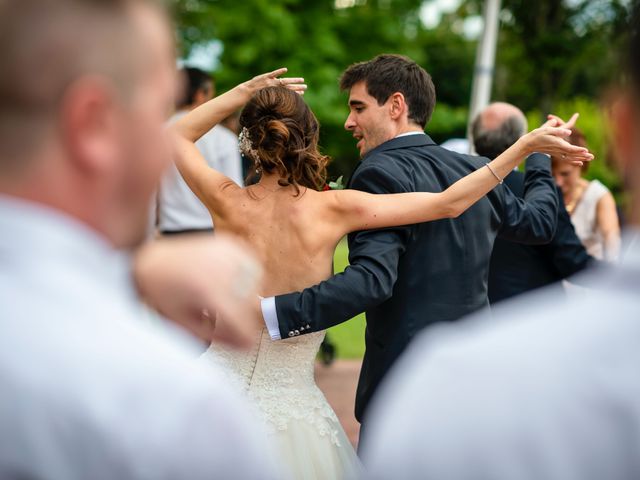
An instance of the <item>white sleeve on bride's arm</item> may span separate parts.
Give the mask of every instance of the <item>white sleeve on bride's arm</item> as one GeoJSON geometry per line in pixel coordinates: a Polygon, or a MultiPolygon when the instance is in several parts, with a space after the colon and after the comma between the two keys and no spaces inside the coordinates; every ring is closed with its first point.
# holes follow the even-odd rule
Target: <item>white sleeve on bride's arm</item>
{"type": "Polygon", "coordinates": [[[261,299],[261,308],[264,320],[268,331],[272,340],[280,340],[281,338],[278,321],[275,301],[275,297],[270,297],[261,299]]]}

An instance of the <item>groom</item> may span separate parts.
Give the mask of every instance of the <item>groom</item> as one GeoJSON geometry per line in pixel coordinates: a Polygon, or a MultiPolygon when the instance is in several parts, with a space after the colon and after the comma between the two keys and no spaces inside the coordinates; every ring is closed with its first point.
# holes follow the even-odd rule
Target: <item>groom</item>
{"type": "MultiPolygon", "coordinates": [[[[345,272],[304,291],[262,300],[263,315],[272,339],[286,338],[330,328],[366,310],[366,349],[357,390],[355,413],[361,423],[366,417],[366,409],[381,380],[415,335],[424,328],[437,322],[454,321],[470,313],[487,307],[487,281],[489,260],[496,235],[515,241],[534,244],[548,242],[554,233],[557,210],[557,200],[548,157],[534,153],[527,163],[524,202],[501,184],[458,218],[395,228],[349,234],[350,265],[345,272]]],[[[362,158],[351,179],[348,187],[376,194],[421,191],[440,192],[459,179],[484,165],[487,159],[452,153],[436,145],[424,131],[435,105],[435,88],[428,73],[409,58],[396,55],[380,55],[370,61],[351,65],[341,77],[341,89],[349,91],[350,112],[344,127],[353,134],[362,158]]]]}

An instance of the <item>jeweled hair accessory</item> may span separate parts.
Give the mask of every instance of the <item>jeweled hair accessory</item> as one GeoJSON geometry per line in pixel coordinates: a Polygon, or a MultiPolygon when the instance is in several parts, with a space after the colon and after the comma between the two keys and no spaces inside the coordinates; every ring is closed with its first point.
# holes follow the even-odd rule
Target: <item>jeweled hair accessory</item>
{"type": "Polygon", "coordinates": [[[258,156],[256,151],[253,147],[251,140],[249,137],[249,133],[247,128],[243,127],[240,133],[239,138],[239,144],[240,152],[246,157],[254,161],[258,161],[258,156]]]}

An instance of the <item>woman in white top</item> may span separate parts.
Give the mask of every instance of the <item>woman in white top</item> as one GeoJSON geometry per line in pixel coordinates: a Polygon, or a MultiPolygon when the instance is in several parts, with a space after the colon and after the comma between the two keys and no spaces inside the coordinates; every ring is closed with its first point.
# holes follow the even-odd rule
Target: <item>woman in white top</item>
{"type": "MultiPolygon", "coordinates": [[[[567,210],[570,215],[577,234],[590,255],[600,259],[614,261],[618,256],[620,245],[620,228],[618,216],[614,199],[610,191],[598,180],[590,181],[582,177],[588,165],[587,163],[581,167],[563,161],[553,156],[553,173],[557,183],[562,192],[567,210]]],[[[586,141],[584,135],[578,129],[574,128],[568,141],[575,145],[586,147],[586,141]]]]}

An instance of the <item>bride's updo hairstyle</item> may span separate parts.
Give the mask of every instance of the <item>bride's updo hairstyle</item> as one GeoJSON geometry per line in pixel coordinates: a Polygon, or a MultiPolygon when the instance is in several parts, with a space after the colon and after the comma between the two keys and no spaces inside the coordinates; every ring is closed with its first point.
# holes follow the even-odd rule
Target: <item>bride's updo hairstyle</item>
{"type": "Polygon", "coordinates": [[[274,173],[281,177],[278,183],[282,186],[294,185],[298,194],[300,186],[320,191],[325,187],[328,157],[320,153],[318,148],[319,134],[319,125],[317,119],[300,95],[284,87],[270,87],[257,91],[243,109],[239,121],[243,130],[241,143],[247,144],[242,152],[253,161],[259,169],[269,174],[274,173]]]}

